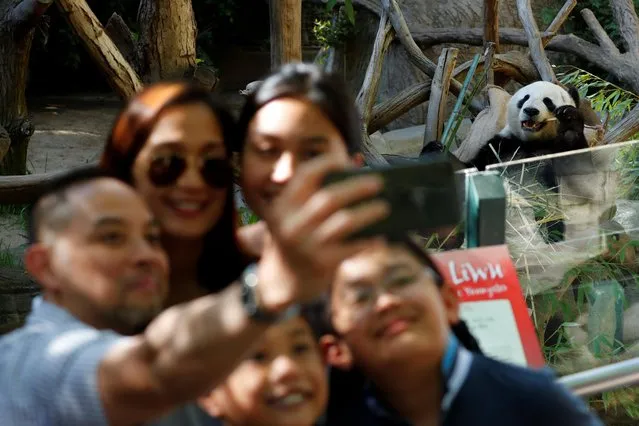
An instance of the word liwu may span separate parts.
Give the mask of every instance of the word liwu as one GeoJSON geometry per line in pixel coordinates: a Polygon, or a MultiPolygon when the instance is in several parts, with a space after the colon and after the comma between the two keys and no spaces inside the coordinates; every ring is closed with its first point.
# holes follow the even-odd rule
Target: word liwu
{"type": "Polygon", "coordinates": [[[486,280],[503,279],[504,277],[502,266],[498,264],[487,263],[485,266],[475,267],[470,262],[465,262],[457,266],[454,261],[449,261],[448,265],[451,279],[454,284],[458,285],[469,282],[476,283],[480,280],[484,281],[486,280]]]}

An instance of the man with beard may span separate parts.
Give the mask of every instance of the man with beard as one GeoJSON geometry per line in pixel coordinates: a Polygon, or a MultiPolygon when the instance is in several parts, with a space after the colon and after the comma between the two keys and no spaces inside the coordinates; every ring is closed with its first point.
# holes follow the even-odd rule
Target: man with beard
{"type": "Polygon", "coordinates": [[[0,338],[0,418],[3,425],[32,426],[138,424],[152,421],[205,393],[225,378],[267,328],[300,312],[298,303],[312,300],[328,288],[339,262],[364,248],[368,241],[347,242],[348,234],[382,218],[388,210],[350,211],[347,206],[377,193],[382,187],[377,179],[362,179],[330,188],[318,189],[325,173],[337,167],[328,160],[319,160],[307,167],[304,178],[289,186],[278,202],[281,208],[272,224],[272,237],[259,262],[248,267],[240,279],[218,294],[210,295],[171,308],[158,315],[167,292],[168,262],[160,243],[160,228],[139,196],[129,186],[92,168],[74,171],[55,182],[34,205],[31,227],[32,242],[25,254],[25,268],[42,285],[42,296],[36,298],[25,326],[0,338]]]}

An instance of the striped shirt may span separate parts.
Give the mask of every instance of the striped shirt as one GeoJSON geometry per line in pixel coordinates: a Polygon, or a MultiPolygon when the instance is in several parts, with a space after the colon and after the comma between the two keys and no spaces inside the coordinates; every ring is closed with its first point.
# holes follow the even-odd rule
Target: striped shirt
{"type": "Polygon", "coordinates": [[[0,425],[5,426],[43,426],[108,425],[97,386],[98,366],[113,344],[126,338],[112,331],[96,329],[80,321],[64,309],[37,296],[32,303],[32,309],[24,326],[0,338],[0,425]]]}

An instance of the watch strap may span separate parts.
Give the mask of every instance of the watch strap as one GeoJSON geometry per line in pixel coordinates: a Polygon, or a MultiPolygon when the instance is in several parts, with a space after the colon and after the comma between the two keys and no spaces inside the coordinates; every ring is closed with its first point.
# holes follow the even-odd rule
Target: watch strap
{"type": "Polygon", "coordinates": [[[259,280],[257,273],[257,264],[253,263],[246,268],[241,275],[240,280],[242,288],[242,303],[245,310],[250,318],[255,321],[263,323],[275,324],[289,319],[300,314],[300,304],[295,304],[291,305],[281,312],[275,313],[269,312],[264,310],[259,300],[257,289],[259,280]]]}

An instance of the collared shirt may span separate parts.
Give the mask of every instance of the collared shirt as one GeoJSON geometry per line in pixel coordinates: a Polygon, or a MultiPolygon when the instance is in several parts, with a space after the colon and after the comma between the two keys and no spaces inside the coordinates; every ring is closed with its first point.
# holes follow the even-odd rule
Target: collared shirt
{"type": "Polygon", "coordinates": [[[97,381],[99,364],[112,345],[126,338],[112,331],[96,329],[80,321],[65,310],[36,296],[32,304],[32,309],[24,326],[0,338],[0,425],[5,426],[42,426],[107,425],[106,419],[98,389],[97,381]]]}
{"type": "MultiPolygon", "coordinates": [[[[603,426],[601,420],[591,412],[583,401],[554,380],[554,374],[549,370],[534,370],[503,363],[468,351],[460,345],[452,368],[443,367],[444,379],[444,395],[439,423],[444,426],[476,425],[507,426],[603,426]]],[[[372,384],[359,376],[335,372],[331,374],[330,400],[325,426],[336,426],[358,424],[370,426],[411,426],[410,422],[405,419],[384,400],[372,384]]],[[[444,365],[449,358],[447,354],[444,358],[444,365]]]]}

